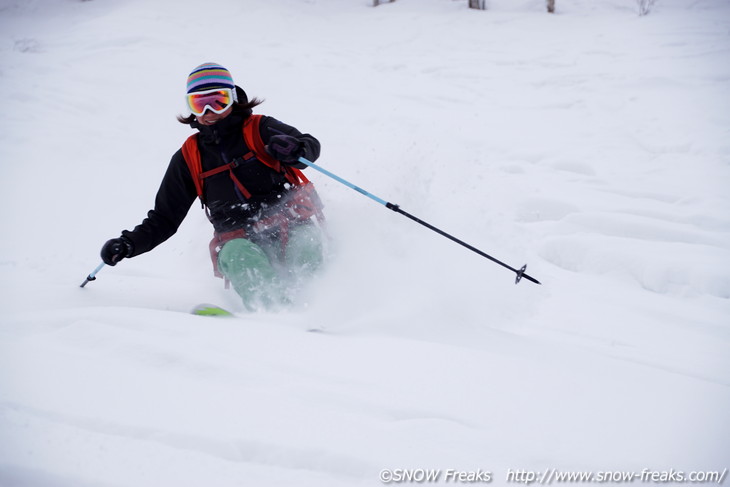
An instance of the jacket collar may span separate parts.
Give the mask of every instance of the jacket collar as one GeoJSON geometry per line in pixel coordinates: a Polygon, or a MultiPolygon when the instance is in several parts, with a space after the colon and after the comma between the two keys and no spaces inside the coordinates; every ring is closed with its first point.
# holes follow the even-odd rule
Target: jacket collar
{"type": "Polygon", "coordinates": [[[195,121],[191,122],[191,127],[198,129],[200,134],[199,139],[205,143],[210,143],[219,144],[222,140],[226,139],[232,135],[236,134],[240,135],[242,132],[242,126],[244,119],[242,115],[232,112],[229,116],[213,125],[208,126],[202,125],[195,121]]]}

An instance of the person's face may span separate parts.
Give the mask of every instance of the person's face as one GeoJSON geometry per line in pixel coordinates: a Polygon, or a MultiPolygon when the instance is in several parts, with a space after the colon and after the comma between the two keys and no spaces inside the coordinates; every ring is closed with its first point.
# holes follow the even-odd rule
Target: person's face
{"type": "Polygon", "coordinates": [[[208,109],[204,113],[203,115],[197,115],[196,118],[198,123],[205,126],[210,126],[229,116],[232,113],[233,107],[231,106],[223,112],[219,114],[215,113],[208,109]]]}

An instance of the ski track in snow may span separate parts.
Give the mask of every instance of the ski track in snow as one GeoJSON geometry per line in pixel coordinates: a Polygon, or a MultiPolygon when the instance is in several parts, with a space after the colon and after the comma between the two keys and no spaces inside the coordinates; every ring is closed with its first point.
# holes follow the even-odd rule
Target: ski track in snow
{"type": "Polygon", "coordinates": [[[0,486],[300,486],[382,485],[377,473],[386,467],[493,471],[495,485],[505,485],[507,469],[617,470],[729,468],[730,342],[729,66],[730,5],[720,0],[662,0],[643,18],[630,0],[558,0],[556,15],[547,16],[542,2],[491,0],[485,13],[450,0],[401,0],[375,8],[360,0],[217,1],[225,15],[214,30],[201,35],[201,6],[188,0],[6,1],[0,4],[0,85],[7,97],[0,135],[0,174],[7,185],[0,197],[4,234],[0,244],[0,486]],[[323,143],[322,166],[517,268],[528,261],[528,273],[543,283],[513,285],[513,275],[327,178],[310,174],[324,199],[332,238],[330,266],[289,311],[248,314],[211,274],[207,248],[211,227],[196,205],[176,235],[153,252],[101,270],[96,281],[79,290],[104,241],[139,223],[149,209],[170,157],[190,131],[173,119],[183,108],[184,77],[193,66],[205,61],[221,62],[250,95],[267,100],[258,110],[316,135],[323,143]],[[205,301],[236,310],[234,319],[190,316],[190,308],[205,301]]]}

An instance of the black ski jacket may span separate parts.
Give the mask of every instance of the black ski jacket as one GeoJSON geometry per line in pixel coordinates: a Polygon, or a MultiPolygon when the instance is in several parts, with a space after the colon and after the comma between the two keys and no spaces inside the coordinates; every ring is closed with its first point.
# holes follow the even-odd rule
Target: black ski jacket
{"type": "MultiPolygon", "coordinates": [[[[204,183],[204,199],[209,211],[209,218],[216,232],[221,233],[248,227],[256,220],[262,210],[280,200],[290,187],[284,175],[255,159],[238,165],[234,170],[235,175],[252,196],[248,201],[240,194],[227,170],[207,178],[204,183]]],[[[133,243],[131,257],[150,251],[173,235],[177,230],[197,197],[194,182],[180,149],[173,155],[156,196],[154,207],[140,225],[131,231],[126,230],[121,233],[133,243]]],[[[250,112],[240,113],[235,110],[232,114],[212,126],[203,126],[193,122],[192,127],[199,130],[198,142],[203,172],[219,167],[250,152],[243,139],[243,123],[250,112]]],[[[314,162],[319,156],[320,144],[312,135],[300,133],[297,129],[265,115],[261,120],[260,133],[265,145],[272,135],[284,133],[298,138],[303,144],[303,157],[314,162]]],[[[302,169],[307,166],[297,162],[294,167],[302,169]]]]}

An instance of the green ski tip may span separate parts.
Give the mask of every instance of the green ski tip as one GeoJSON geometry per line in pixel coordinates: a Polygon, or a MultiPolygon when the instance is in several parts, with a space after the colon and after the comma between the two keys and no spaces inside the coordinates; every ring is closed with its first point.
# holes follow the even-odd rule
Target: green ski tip
{"type": "Polygon", "coordinates": [[[191,312],[192,314],[200,316],[234,316],[232,313],[218,306],[209,304],[200,304],[194,308],[191,312]]]}

